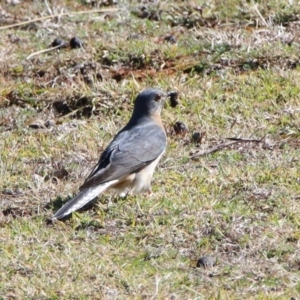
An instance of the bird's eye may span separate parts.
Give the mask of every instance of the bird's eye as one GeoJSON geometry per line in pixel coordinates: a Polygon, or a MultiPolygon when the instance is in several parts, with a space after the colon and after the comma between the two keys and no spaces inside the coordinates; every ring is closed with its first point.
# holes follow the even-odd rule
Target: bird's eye
{"type": "Polygon", "coordinates": [[[161,94],[157,94],[155,97],[155,101],[160,102],[160,101],[162,97],[162,95],[161,94]]]}

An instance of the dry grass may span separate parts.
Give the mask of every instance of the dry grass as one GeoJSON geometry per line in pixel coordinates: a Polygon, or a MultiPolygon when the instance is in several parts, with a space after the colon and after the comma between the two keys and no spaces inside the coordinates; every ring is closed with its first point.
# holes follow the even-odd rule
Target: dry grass
{"type": "Polygon", "coordinates": [[[268,1],[268,5],[232,0],[225,6],[219,1],[185,3],[180,1],[159,3],[119,2],[107,8],[119,8],[116,12],[77,14],[71,13],[100,8],[112,2],[96,1],[94,8],[86,1],[34,1],[17,5],[1,4],[0,14],[2,26],[70,11],[69,16],[62,16],[8,29],[1,29],[0,62],[0,242],[0,299],[293,299],[300,298],[299,228],[300,224],[299,151],[300,140],[299,71],[299,4],[289,5],[284,1],[268,1]],[[175,108],[168,106],[162,113],[169,140],[168,149],[153,179],[153,197],[135,196],[119,199],[109,192],[102,195],[93,207],[84,212],[76,213],[69,221],[50,224],[46,221],[77,189],[96,162],[101,152],[115,134],[127,121],[131,113],[133,99],[140,90],[151,86],[180,91],[180,105],[175,108]],[[67,40],[77,35],[85,45],[79,49],[64,48],[26,58],[31,54],[48,47],[57,36],[67,40]],[[242,142],[208,155],[196,156],[226,141],[226,138],[244,138],[261,141],[242,142]],[[197,260],[206,254],[217,258],[216,264],[207,268],[197,267],[197,260]],[[190,131],[185,135],[176,135],[172,126],[178,121],[185,123],[190,131]],[[191,137],[197,131],[203,136],[201,143],[193,143],[191,137]],[[178,41],[174,44],[168,42],[171,35],[178,41]]]}

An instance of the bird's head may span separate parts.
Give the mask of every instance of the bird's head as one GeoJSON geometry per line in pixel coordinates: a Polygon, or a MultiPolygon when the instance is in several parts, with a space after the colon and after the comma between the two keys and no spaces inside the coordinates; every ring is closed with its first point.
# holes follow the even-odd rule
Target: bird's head
{"type": "Polygon", "coordinates": [[[160,114],[161,110],[163,107],[166,100],[170,95],[172,93],[167,93],[158,89],[147,89],[140,93],[135,100],[134,105],[134,110],[133,114],[135,115],[146,116],[150,116],[160,114]]]}

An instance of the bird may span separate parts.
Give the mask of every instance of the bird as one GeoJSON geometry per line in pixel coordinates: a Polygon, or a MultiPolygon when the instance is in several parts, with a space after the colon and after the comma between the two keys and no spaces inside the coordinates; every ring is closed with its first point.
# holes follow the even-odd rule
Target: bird
{"type": "Polygon", "coordinates": [[[158,163],[165,151],[167,146],[167,138],[161,118],[161,111],[167,98],[172,96],[174,92],[167,93],[159,89],[155,89],[151,88],[143,91],[136,97],[131,117],[125,127],[119,131],[101,155],[98,162],[83,184],[79,187],[79,191],[75,197],[63,205],[53,216],[52,220],[61,219],[78,210],[107,189],[112,188],[121,195],[144,193],[151,194],[151,182],[154,171],[158,163]]]}

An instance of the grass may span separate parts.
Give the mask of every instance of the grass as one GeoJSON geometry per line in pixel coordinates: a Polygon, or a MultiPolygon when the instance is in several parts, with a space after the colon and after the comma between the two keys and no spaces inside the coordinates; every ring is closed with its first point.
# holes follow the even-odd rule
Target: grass
{"type": "MultiPolygon", "coordinates": [[[[45,20],[29,25],[1,30],[0,63],[0,273],[0,299],[296,299],[300,297],[299,228],[300,224],[299,187],[299,113],[299,39],[298,34],[299,4],[288,5],[286,1],[268,1],[269,4],[230,0],[225,8],[221,1],[186,3],[175,1],[158,5],[145,4],[146,19],[142,18],[141,4],[136,1],[129,3],[120,1],[112,8],[119,8],[118,12],[79,14],[45,20]],[[119,199],[110,191],[103,194],[90,210],[74,214],[70,220],[53,224],[46,220],[75,193],[98,159],[101,152],[131,115],[133,98],[143,89],[152,86],[179,91],[180,104],[174,108],[167,105],[162,114],[168,137],[168,149],[154,175],[152,187],[154,193],[149,199],[141,195],[119,199]],[[84,49],[61,49],[27,58],[32,53],[48,47],[57,36],[67,40],[76,35],[84,42],[84,49]],[[251,139],[253,142],[240,142],[212,153],[207,152],[211,147],[227,142],[227,138],[251,139]],[[207,255],[216,257],[216,264],[207,268],[197,267],[197,259],[207,255]],[[189,132],[185,135],[176,134],[173,125],[179,121],[187,125],[189,132]],[[193,143],[191,137],[196,131],[203,135],[201,143],[193,143]],[[178,43],[168,43],[164,38],[172,34],[178,43]]],[[[95,8],[86,1],[48,2],[33,1],[16,5],[1,4],[4,25],[62,12],[90,10],[95,8]]]]}

